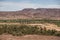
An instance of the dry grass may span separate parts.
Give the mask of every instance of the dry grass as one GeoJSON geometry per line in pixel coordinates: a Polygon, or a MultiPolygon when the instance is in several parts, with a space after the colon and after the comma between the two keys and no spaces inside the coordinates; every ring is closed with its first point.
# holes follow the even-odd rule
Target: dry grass
{"type": "MultiPolygon", "coordinates": [[[[57,27],[57,25],[48,23],[43,23],[45,24],[39,23],[41,24],[24,24],[23,25],[27,25],[36,26],[44,28],[45,27],[48,29],[53,29],[59,31],[60,31],[60,27],[57,27]]],[[[12,25],[21,25],[23,24],[18,23],[0,23],[0,25],[5,25],[3,24],[12,25]]]]}

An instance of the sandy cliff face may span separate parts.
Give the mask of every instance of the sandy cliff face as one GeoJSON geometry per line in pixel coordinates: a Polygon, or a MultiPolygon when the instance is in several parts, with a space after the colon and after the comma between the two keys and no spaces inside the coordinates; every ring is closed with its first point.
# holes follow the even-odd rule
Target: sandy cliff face
{"type": "Polygon", "coordinates": [[[3,12],[0,11],[0,19],[5,19],[3,18],[8,19],[12,19],[10,18],[15,19],[51,19],[60,20],[60,9],[53,9],[41,8],[34,9],[32,8],[27,8],[19,11],[15,11],[5,12],[1,11],[3,12]]]}

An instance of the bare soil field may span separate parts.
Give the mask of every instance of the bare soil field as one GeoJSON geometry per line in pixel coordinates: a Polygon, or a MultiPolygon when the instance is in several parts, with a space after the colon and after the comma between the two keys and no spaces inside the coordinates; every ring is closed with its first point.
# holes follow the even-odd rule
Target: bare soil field
{"type": "Polygon", "coordinates": [[[55,36],[51,36],[41,35],[31,35],[19,36],[14,36],[10,35],[6,34],[8,35],[2,34],[4,35],[0,35],[0,40],[60,40],[60,37],[55,36]]]}

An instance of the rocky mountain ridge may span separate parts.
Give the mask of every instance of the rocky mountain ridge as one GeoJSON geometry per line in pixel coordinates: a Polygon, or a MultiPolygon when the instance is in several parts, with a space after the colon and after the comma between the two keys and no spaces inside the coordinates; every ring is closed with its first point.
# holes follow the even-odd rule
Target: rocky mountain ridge
{"type": "Polygon", "coordinates": [[[49,19],[56,20],[60,20],[60,9],[56,9],[52,8],[53,9],[45,8],[39,8],[35,9],[31,8],[25,8],[25,9],[18,11],[9,11],[3,12],[5,11],[0,11],[0,19],[49,19]]]}

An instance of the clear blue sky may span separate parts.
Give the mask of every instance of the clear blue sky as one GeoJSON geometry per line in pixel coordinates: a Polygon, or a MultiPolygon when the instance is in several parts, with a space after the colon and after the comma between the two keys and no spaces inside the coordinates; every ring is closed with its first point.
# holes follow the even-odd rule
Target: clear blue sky
{"type": "Polygon", "coordinates": [[[26,8],[60,8],[60,0],[0,0],[0,11],[13,11],[20,10],[26,8]]]}

